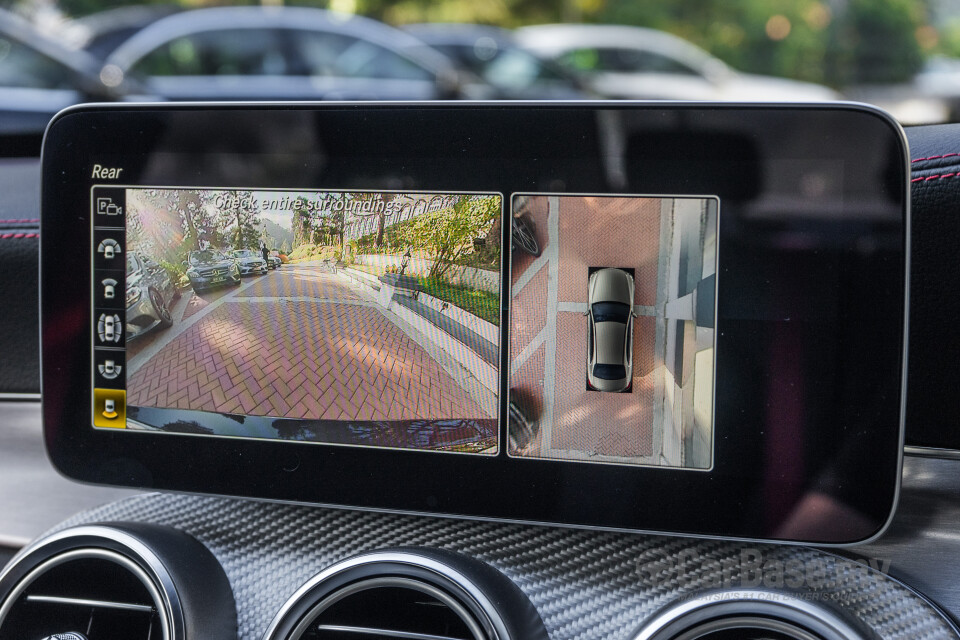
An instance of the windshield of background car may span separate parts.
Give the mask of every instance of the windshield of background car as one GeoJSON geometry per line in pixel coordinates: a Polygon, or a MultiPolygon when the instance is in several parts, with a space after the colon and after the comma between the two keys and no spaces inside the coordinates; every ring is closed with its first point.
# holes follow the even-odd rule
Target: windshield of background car
{"type": "Polygon", "coordinates": [[[626,73],[665,73],[687,75],[699,75],[696,70],[676,59],[653,52],[636,49],[611,47],[609,48],[580,48],[563,55],[559,60],[563,64],[582,72],[600,71],[626,73]]]}
{"type": "Polygon", "coordinates": [[[143,76],[195,76],[218,75],[284,75],[288,73],[288,67],[279,36],[274,30],[234,29],[221,31],[204,32],[177,38],[155,49],[144,57],[134,68],[136,73],[143,76]]]}
{"type": "Polygon", "coordinates": [[[50,89],[70,88],[72,76],[70,69],[32,49],[28,45],[0,36],[0,87],[12,87],[50,89]]]}

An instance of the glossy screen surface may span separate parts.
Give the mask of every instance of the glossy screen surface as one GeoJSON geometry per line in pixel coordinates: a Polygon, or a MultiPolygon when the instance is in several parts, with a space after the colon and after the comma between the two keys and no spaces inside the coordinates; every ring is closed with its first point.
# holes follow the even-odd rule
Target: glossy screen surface
{"type": "Polygon", "coordinates": [[[48,132],[44,152],[42,263],[44,405],[47,446],[61,471],[84,481],[390,510],[637,530],[829,543],[861,541],[881,531],[895,503],[900,461],[907,220],[906,153],[901,130],[882,114],[846,105],[791,107],[616,105],[365,105],[82,108],[59,116],[48,132]],[[420,218],[385,219],[382,240],[377,214],[351,231],[352,217],[321,216],[298,232],[296,196],[311,202],[424,203],[420,216],[482,204],[484,222],[454,243],[473,280],[442,292],[428,263],[444,258],[400,232],[420,218]],[[421,382],[450,392],[389,391],[406,376],[378,380],[392,336],[418,346],[427,358],[392,356],[421,382]],[[167,326],[143,283],[165,275],[179,286],[167,289],[174,322],[167,326]],[[439,325],[468,327],[483,343],[459,333],[457,348],[441,350],[423,336],[439,325]],[[198,271],[218,266],[189,252],[217,252],[229,283],[198,271]],[[191,208],[221,222],[192,230],[185,214],[191,208]],[[378,367],[360,367],[366,346],[377,352],[378,367]],[[108,259],[100,244],[112,238],[121,250],[108,259]],[[483,290],[480,302],[463,296],[483,290]]]}

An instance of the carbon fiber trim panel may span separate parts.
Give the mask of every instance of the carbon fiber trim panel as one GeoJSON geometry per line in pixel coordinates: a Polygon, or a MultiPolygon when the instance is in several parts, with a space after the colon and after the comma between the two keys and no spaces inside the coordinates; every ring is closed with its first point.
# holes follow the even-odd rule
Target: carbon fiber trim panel
{"type": "Polygon", "coordinates": [[[241,639],[258,640],[286,599],[314,574],[340,560],[363,551],[400,546],[424,546],[451,549],[488,562],[514,581],[539,611],[551,638],[558,640],[630,639],[649,616],[682,599],[716,590],[757,587],[790,592],[832,609],[889,640],[936,640],[960,637],[938,611],[910,590],[865,565],[809,548],[742,544],[719,541],[635,535],[329,509],[196,496],[145,494],[90,510],[60,524],[56,530],[84,523],[119,521],[155,522],[180,528],[206,544],[223,565],[235,593],[241,639]]]}

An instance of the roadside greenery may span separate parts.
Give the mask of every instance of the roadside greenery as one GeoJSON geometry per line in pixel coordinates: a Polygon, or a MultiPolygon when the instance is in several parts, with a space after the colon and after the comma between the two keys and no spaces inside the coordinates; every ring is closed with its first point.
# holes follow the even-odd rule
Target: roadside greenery
{"type": "Polygon", "coordinates": [[[423,292],[427,294],[450,303],[495,325],[500,326],[500,303],[499,296],[493,293],[454,285],[440,278],[435,277],[419,278],[423,292]]]}
{"type": "Polygon", "coordinates": [[[400,244],[426,251],[434,261],[428,274],[429,278],[440,278],[455,264],[460,264],[462,259],[473,250],[473,239],[485,233],[500,213],[499,197],[493,196],[470,196],[458,198],[452,206],[443,208],[412,218],[407,225],[398,230],[400,244]]]}

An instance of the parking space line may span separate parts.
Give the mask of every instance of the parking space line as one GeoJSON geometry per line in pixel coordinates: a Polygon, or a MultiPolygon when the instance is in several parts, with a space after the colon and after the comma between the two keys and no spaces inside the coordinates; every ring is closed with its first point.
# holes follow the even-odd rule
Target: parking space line
{"type": "Polygon", "coordinates": [[[543,330],[548,347],[545,351],[544,365],[543,404],[543,413],[541,421],[541,451],[549,454],[552,448],[552,435],[556,380],[558,325],[559,277],[559,196],[548,196],[547,241],[543,254],[548,261],[547,304],[546,324],[543,330]]]}

